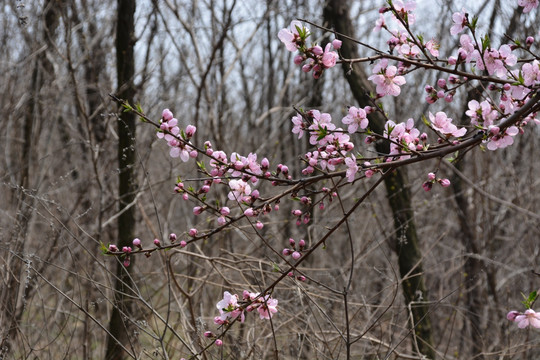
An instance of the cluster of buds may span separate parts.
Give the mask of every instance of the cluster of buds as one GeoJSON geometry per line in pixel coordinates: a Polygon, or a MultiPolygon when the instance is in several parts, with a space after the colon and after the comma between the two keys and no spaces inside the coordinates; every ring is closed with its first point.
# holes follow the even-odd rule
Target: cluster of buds
{"type": "Polygon", "coordinates": [[[437,178],[435,173],[431,172],[429,173],[428,174],[428,180],[423,183],[422,185],[423,189],[427,192],[431,190],[435,182],[439,183],[442,187],[446,187],[450,186],[451,183],[449,179],[445,178],[441,179],[442,178],[437,178]]]}
{"type": "MultiPolygon", "coordinates": [[[[289,238],[289,242],[290,248],[284,248],[281,253],[285,256],[290,256],[295,260],[299,260],[302,256],[302,252],[306,250],[305,249],[306,245],[305,240],[302,239],[298,241],[298,245],[295,240],[291,238],[289,238]]],[[[296,275],[297,280],[301,281],[305,281],[306,280],[305,276],[301,275],[297,276],[296,275]]],[[[294,277],[294,272],[290,271],[287,275],[290,277],[294,277]]]]}
{"type": "Polygon", "coordinates": [[[294,61],[296,65],[302,66],[302,71],[307,72],[312,72],[314,78],[318,79],[326,69],[330,68],[335,66],[339,56],[334,50],[338,50],[341,46],[342,42],[336,39],[326,45],[324,49],[318,45],[307,46],[306,41],[311,34],[308,28],[304,27],[300,22],[295,20],[291,22],[290,27],[279,31],[278,35],[279,39],[286,45],[287,50],[292,52],[299,51],[299,54],[295,56],[294,61]]]}

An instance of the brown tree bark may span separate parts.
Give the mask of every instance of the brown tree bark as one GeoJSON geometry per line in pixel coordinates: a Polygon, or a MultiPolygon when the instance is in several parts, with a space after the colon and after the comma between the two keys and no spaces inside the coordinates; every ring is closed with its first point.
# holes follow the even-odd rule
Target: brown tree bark
{"type": "MultiPolygon", "coordinates": [[[[397,253],[404,297],[407,305],[411,307],[412,317],[412,324],[419,352],[431,359],[435,358],[436,354],[433,346],[431,325],[428,306],[424,304],[415,304],[414,301],[418,299],[418,293],[427,300],[427,292],[424,282],[422,264],[422,256],[419,246],[419,240],[416,230],[411,197],[404,169],[398,169],[390,176],[386,178],[385,183],[389,203],[393,213],[395,232],[394,249],[397,253]]],[[[339,33],[354,37],[352,22],[347,11],[351,5],[348,0],[328,0],[324,10],[324,17],[326,25],[332,27],[339,33]]],[[[343,62],[343,70],[352,92],[359,106],[372,105],[368,95],[372,87],[365,73],[357,66],[343,62]]],[[[355,43],[342,38],[343,43],[340,51],[342,56],[347,59],[360,57],[355,43]]],[[[370,128],[378,134],[383,134],[385,119],[377,111],[370,115],[370,128]]],[[[376,150],[380,153],[389,153],[389,143],[377,141],[376,150]]]]}
{"type": "MultiPolygon", "coordinates": [[[[134,237],[135,219],[135,207],[130,205],[135,199],[137,187],[135,168],[135,153],[134,148],[136,132],[136,118],[134,114],[129,112],[122,112],[118,122],[117,128],[119,139],[118,146],[119,180],[119,211],[124,211],[118,218],[118,247],[130,246],[134,237]]],[[[134,34],[135,29],[134,18],[136,4],[135,0],[118,0],[116,42],[117,80],[117,96],[133,105],[134,101],[135,89],[133,79],[135,73],[134,54],[135,39],[134,34]]],[[[130,298],[132,283],[129,268],[118,262],[116,271],[115,294],[115,305],[112,312],[109,327],[110,334],[107,339],[107,345],[106,360],[122,360],[126,355],[121,347],[134,348],[134,339],[130,337],[131,322],[130,318],[133,314],[133,302],[130,298]]]]}

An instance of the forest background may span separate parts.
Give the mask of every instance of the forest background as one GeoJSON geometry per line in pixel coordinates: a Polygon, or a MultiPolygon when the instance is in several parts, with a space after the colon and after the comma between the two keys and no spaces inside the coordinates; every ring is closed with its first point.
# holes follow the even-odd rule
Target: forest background
{"type": "MultiPolygon", "coordinates": [[[[210,140],[215,148],[228,152],[267,154],[272,165],[287,163],[294,178],[301,177],[299,157],[309,151],[309,142],[291,133],[293,107],[325,111],[338,118],[346,115],[347,106],[359,106],[350,83],[351,72],[335,68],[316,80],[293,64],[291,55],[277,38],[277,32],[299,17],[331,28],[350,23],[348,35],[386,50],[385,37],[372,32],[382,2],[376,1],[128,1],[106,4],[91,0],[45,0],[33,2],[13,1],[1,5],[0,32],[3,50],[0,54],[1,187],[0,196],[0,359],[109,358],[199,358],[422,359],[422,354],[443,359],[533,359],[540,356],[538,331],[518,329],[506,319],[507,311],[521,307],[522,294],[538,289],[538,278],[530,270],[539,270],[539,195],[538,128],[525,133],[509,148],[490,153],[476,148],[455,166],[435,160],[408,167],[396,196],[380,186],[356,211],[347,227],[334,232],[325,249],[314,253],[298,269],[308,280],[288,279],[277,285],[272,296],[279,299],[279,310],[269,323],[253,318],[235,326],[223,336],[224,346],[215,347],[204,332],[220,333],[213,321],[223,292],[260,291],[277,279],[274,253],[288,246],[288,238],[316,240],[370,187],[367,181],[340,188],[339,201],[327,203],[324,212],[314,208],[308,226],[297,226],[289,214],[298,204],[287,198],[259,233],[246,221],[190,246],[133,258],[127,273],[117,257],[102,255],[102,244],[127,244],[137,236],[149,247],[154,238],[166,242],[170,233],[185,234],[191,228],[215,228],[214,217],[193,215],[192,205],[173,192],[177,177],[198,179],[196,166],[168,157],[169,148],[157,140],[156,130],[123,110],[108,94],[139,104],[149,118],[158,121],[164,108],[172,109],[184,128],[189,123],[198,127],[193,143],[210,140]],[[416,231],[419,257],[408,274],[399,273],[400,248],[412,226],[416,231]],[[437,167],[453,185],[426,193],[421,186],[428,172],[437,167]],[[409,192],[410,204],[401,209],[415,216],[396,228],[393,199],[409,192]],[[412,276],[426,283],[409,294],[401,287],[412,276]],[[430,323],[426,333],[419,330],[416,308],[425,311],[420,319],[430,323]],[[334,289],[348,288],[346,299],[334,289]]],[[[416,30],[439,40],[448,56],[459,47],[458,37],[450,35],[451,14],[466,6],[469,13],[479,15],[479,32],[486,33],[496,45],[538,34],[538,10],[525,15],[514,1],[490,0],[471,2],[418,0],[416,30]]],[[[385,108],[396,122],[435,112],[424,100],[424,85],[436,83],[440,74],[417,71],[409,75],[402,96],[384,100],[385,108]]],[[[436,104],[455,119],[462,119],[475,89],[468,88],[455,94],[453,103],[436,104]]],[[[324,44],[333,36],[312,26],[313,38],[324,44]]],[[[356,73],[371,74],[368,64],[355,67],[356,73]]],[[[369,56],[361,47],[357,56],[369,56]]]]}

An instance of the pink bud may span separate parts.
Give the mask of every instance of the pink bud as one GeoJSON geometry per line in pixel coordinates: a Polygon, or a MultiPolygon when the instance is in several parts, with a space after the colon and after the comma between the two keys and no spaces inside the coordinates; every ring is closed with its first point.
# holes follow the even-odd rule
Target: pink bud
{"type": "Polygon", "coordinates": [[[215,341],[215,345],[217,346],[221,346],[223,345],[223,341],[220,339],[216,339],[215,341]]]}
{"type": "Polygon", "coordinates": [[[119,250],[117,246],[113,244],[110,244],[109,247],[109,251],[112,252],[118,252],[119,250]]]}
{"type": "Polygon", "coordinates": [[[427,192],[431,190],[433,185],[432,186],[432,182],[427,181],[422,184],[422,188],[427,192]]]}
{"type": "Polygon", "coordinates": [[[302,215],[302,211],[298,209],[294,209],[296,210],[292,210],[292,214],[295,216],[300,216],[302,215]]]}
{"type": "Polygon", "coordinates": [[[208,338],[212,337],[215,335],[210,331],[206,331],[205,333],[204,331],[204,336],[208,338]]]}
{"type": "Polygon", "coordinates": [[[489,132],[494,136],[498,135],[500,131],[500,128],[497,126],[490,126],[489,128],[489,132]]]}
{"type": "Polygon", "coordinates": [[[511,321],[515,321],[516,317],[520,315],[520,312],[516,311],[509,311],[507,315],[507,319],[511,321]]]}
{"type": "Polygon", "coordinates": [[[457,62],[457,58],[453,56],[450,56],[448,59],[448,64],[451,65],[455,65],[457,62]]]}
{"type": "Polygon", "coordinates": [[[169,240],[172,242],[175,242],[177,239],[177,235],[173,233],[172,232],[169,236],[169,240]]]}
{"type": "Polygon", "coordinates": [[[287,276],[292,277],[294,276],[294,274],[291,270],[291,272],[288,272],[287,276]]]}
{"type": "Polygon", "coordinates": [[[253,199],[258,199],[260,195],[258,190],[256,189],[252,191],[251,195],[253,199]]]}
{"type": "Polygon", "coordinates": [[[164,109],[162,113],[162,116],[163,120],[168,121],[172,119],[173,117],[173,113],[168,109],[164,109]]]}
{"type": "Polygon", "coordinates": [[[535,37],[529,36],[526,39],[526,46],[529,47],[533,44],[535,39],[533,38],[535,37]]]}
{"type": "Polygon", "coordinates": [[[219,216],[217,220],[218,224],[221,226],[223,226],[226,222],[226,218],[223,216],[219,216]]]}
{"type": "Polygon", "coordinates": [[[201,206],[197,206],[193,208],[193,213],[196,215],[200,215],[203,211],[204,210],[201,206]]]}
{"type": "Polygon", "coordinates": [[[181,242],[180,240],[180,247],[184,248],[185,247],[187,246],[187,242],[182,240],[181,242]]]}
{"type": "Polygon", "coordinates": [[[299,242],[299,248],[302,249],[305,247],[305,240],[303,239],[302,238],[299,242]]]}
{"type": "Polygon", "coordinates": [[[260,230],[264,227],[264,224],[262,223],[263,222],[257,221],[255,226],[256,226],[257,229],[260,230]]]}
{"type": "Polygon", "coordinates": [[[267,169],[269,166],[269,161],[266,157],[262,159],[261,164],[262,168],[267,169]]]}
{"type": "Polygon", "coordinates": [[[342,41],[337,39],[334,39],[332,42],[332,47],[337,50],[341,48],[342,45],[342,41]]]}
{"type": "Polygon", "coordinates": [[[435,180],[436,176],[433,172],[429,172],[431,173],[428,173],[428,180],[432,181],[435,180]]]}
{"type": "Polygon", "coordinates": [[[130,263],[130,258],[128,257],[126,257],[123,262],[124,267],[129,267],[130,263]]]}
{"type": "Polygon", "coordinates": [[[188,125],[185,132],[187,136],[191,138],[195,134],[196,130],[196,127],[192,125],[188,125]]]}
{"type": "Polygon", "coordinates": [[[193,150],[189,152],[189,156],[192,158],[196,158],[198,154],[199,153],[195,150],[193,150]]]}
{"type": "Polygon", "coordinates": [[[446,80],[442,78],[440,80],[439,78],[437,82],[437,86],[438,86],[443,89],[446,89],[446,80]]]}
{"type": "Polygon", "coordinates": [[[451,94],[447,94],[444,99],[447,103],[449,103],[453,101],[453,95],[451,94]]]}
{"type": "Polygon", "coordinates": [[[305,60],[304,56],[300,55],[296,55],[294,58],[294,64],[299,65],[305,60]]]}
{"type": "Polygon", "coordinates": [[[319,56],[323,54],[324,52],[322,48],[323,47],[317,46],[315,46],[310,49],[313,54],[317,56],[319,56]]]}
{"type": "Polygon", "coordinates": [[[248,217],[253,217],[255,214],[255,210],[254,212],[253,208],[249,208],[244,211],[244,215],[248,217]]]}
{"type": "Polygon", "coordinates": [[[503,86],[503,88],[505,91],[509,91],[511,89],[511,85],[507,83],[506,82],[503,86]]]}
{"type": "Polygon", "coordinates": [[[210,190],[210,186],[208,185],[203,185],[200,190],[201,193],[208,193],[210,190]]]}
{"type": "Polygon", "coordinates": [[[445,92],[443,90],[439,90],[437,93],[437,97],[439,98],[443,98],[445,96],[445,92]]]}
{"type": "Polygon", "coordinates": [[[161,245],[160,240],[158,239],[154,239],[153,243],[154,243],[155,246],[160,247],[161,245]]]}
{"type": "Polygon", "coordinates": [[[188,233],[189,235],[189,236],[193,237],[197,236],[198,232],[199,231],[195,228],[191,228],[188,233]]]}
{"type": "Polygon", "coordinates": [[[295,245],[295,240],[293,238],[289,238],[289,242],[290,246],[294,247],[295,245]]]}
{"type": "Polygon", "coordinates": [[[305,282],[306,281],[306,277],[302,275],[301,275],[297,277],[298,280],[302,282],[305,282]]]}
{"type": "Polygon", "coordinates": [[[230,214],[230,209],[227,207],[223,207],[220,209],[220,213],[223,215],[225,215],[225,216],[230,214]]]}
{"type": "Polygon", "coordinates": [[[285,248],[282,250],[282,254],[285,256],[289,256],[291,254],[291,250],[287,248],[285,248]]]}
{"type": "Polygon", "coordinates": [[[140,248],[141,248],[141,240],[139,238],[135,238],[132,243],[133,243],[134,246],[140,248]]]}
{"type": "Polygon", "coordinates": [[[307,72],[311,71],[311,67],[312,69],[311,65],[305,64],[307,65],[303,65],[302,67],[302,71],[307,73],[307,72]]]}
{"type": "Polygon", "coordinates": [[[301,254],[299,252],[295,251],[292,254],[292,258],[296,260],[298,260],[301,256],[301,254]]]}
{"type": "Polygon", "coordinates": [[[440,179],[439,182],[441,186],[446,187],[450,186],[451,183],[450,180],[445,178],[446,179],[440,179]]]}

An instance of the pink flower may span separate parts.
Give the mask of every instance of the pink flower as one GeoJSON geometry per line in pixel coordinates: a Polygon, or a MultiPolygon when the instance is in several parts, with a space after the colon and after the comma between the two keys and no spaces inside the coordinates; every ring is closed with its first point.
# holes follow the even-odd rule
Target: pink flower
{"type": "Polygon", "coordinates": [[[538,7],[539,3],[539,1],[537,0],[518,0],[518,5],[524,7],[523,12],[525,13],[529,12],[533,9],[538,7]]]}
{"type": "Polygon", "coordinates": [[[465,26],[467,26],[468,23],[467,14],[463,8],[461,12],[457,12],[452,15],[452,20],[454,24],[450,30],[451,35],[455,35],[459,33],[464,30],[465,26]]]}
{"type": "Polygon", "coordinates": [[[514,140],[513,141],[513,137],[519,133],[519,129],[515,126],[511,126],[502,133],[499,133],[499,128],[496,126],[489,126],[490,133],[494,134],[488,141],[487,148],[492,151],[500,148],[504,148],[513,144],[514,140]]]}
{"type": "Polygon", "coordinates": [[[240,321],[244,323],[244,312],[239,309],[238,300],[238,295],[234,294],[234,295],[225,290],[223,299],[219,301],[216,306],[221,315],[215,319],[214,318],[214,322],[219,321],[225,322],[229,318],[233,319],[241,315],[240,321]]]}
{"type": "Polygon", "coordinates": [[[281,29],[278,34],[278,38],[284,43],[288,51],[294,52],[298,50],[299,45],[302,45],[303,41],[299,34],[298,29],[305,29],[303,25],[299,21],[295,20],[290,23],[289,28],[281,29]]]}
{"type": "Polygon", "coordinates": [[[265,295],[265,300],[257,309],[259,313],[260,319],[270,319],[274,313],[277,313],[277,309],[278,301],[277,299],[270,298],[269,295],[265,295]]]}
{"type": "Polygon", "coordinates": [[[355,133],[359,127],[363,129],[367,128],[369,122],[367,118],[367,115],[364,109],[351,106],[348,111],[348,115],[342,119],[342,123],[348,125],[348,133],[355,133]]]}
{"type": "Polygon", "coordinates": [[[540,328],[540,313],[538,313],[531,309],[528,309],[522,314],[516,316],[514,320],[516,322],[517,322],[519,328],[525,328],[529,326],[529,325],[536,328],[540,328]]]}
{"type": "Polygon", "coordinates": [[[429,115],[432,125],[433,129],[445,135],[457,137],[460,137],[466,134],[466,129],[462,128],[458,130],[456,125],[452,124],[452,119],[447,117],[447,115],[443,112],[437,112],[434,116],[430,111],[429,115]]]}
{"type": "Polygon", "coordinates": [[[405,84],[406,82],[404,77],[397,75],[397,68],[394,66],[388,66],[388,59],[383,59],[374,67],[373,72],[376,75],[372,75],[367,79],[373,81],[377,85],[376,88],[377,93],[382,96],[388,95],[397,96],[399,95],[401,90],[399,86],[405,84]]]}
{"type": "Polygon", "coordinates": [[[376,26],[373,28],[373,32],[378,32],[384,27],[386,27],[384,16],[381,14],[379,14],[379,17],[376,22],[376,26]]]}
{"type": "Polygon", "coordinates": [[[353,182],[356,174],[358,171],[358,166],[355,158],[353,154],[349,157],[345,158],[345,163],[347,167],[346,175],[348,182],[353,182]]]}
{"type": "Polygon", "coordinates": [[[251,193],[251,188],[249,184],[242,180],[232,180],[229,182],[229,186],[231,190],[228,195],[229,200],[233,200],[240,201],[243,196],[246,195],[250,195],[251,193]]]}
{"type": "Polygon", "coordinates": [[[162,119],[166,121],[168,121],[172,119],[173,117],[173,113],[168,109],[164,109],[162,113],[162,119]]]}
{"type": "Polygon", "coordinates": [[[439,49],[440,45],[436,40],[432,39],[425,44],[426,49],[429,51],[432,56],[437,57],[439,56],[439,49]]]}
{"type": "Polygon", "coordinates": [[[326,45],[321,61],[325,68],[330,68],[335,66],[338,58],[339,58],[338,54],[334,51],[330,51],[331,44],[330,43],[326,45]]]}
{"type": "Polygon", "coordinates": [[[298,134],[298,139],[302,138],[304,131],[305,126],[304,123],[302,116],[299,114],[295,115],[297,116],[292,117],[291,122],[292,120],[293,126],[292,133],[297,134],[298,134]]]}
{"type": "Polygon", "coordinates": [[[416,8],[416,4],[415,1],[408,1],[405,3],[401,0],[394,0],[393,3],[394,7],[396,10],[399,16],[410,25],[413,25],[415,21],[415,17],[413,13],[411,12],[416,8]]]}
{"type": "Polygon", "coordinates": [[[535,60],[531,63],[525,63],[522,67],[522,72],[524,80],[524,84],[527,86],[531,86],[534,85],[540,81],[540,65],[538,61],[539,60],[535,60]]]}

